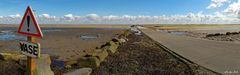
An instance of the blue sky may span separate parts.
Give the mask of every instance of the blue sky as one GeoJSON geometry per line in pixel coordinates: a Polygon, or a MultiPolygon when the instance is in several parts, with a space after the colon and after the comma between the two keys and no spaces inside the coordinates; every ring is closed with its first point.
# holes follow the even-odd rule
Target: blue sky
{"type": "Polygon", "coordinates": [[[225,23],[232,23],[238,21],[238,12],[240,8],[240,0],[1,0],[0,5],[0,23],[18,23],[24,13],[27,6],[30,5],[35,12],[35,15],[40,19],[40,23],[125,23],[171,23],[172,19],[175,21],[172,23],[220,23],[217,21],[222,21],[229,17],[232,20],[225,23]],[[211,21],[204,19],[209,19],[210,16],[211,21]],[[13,18],[13,20],[9,20],[13,18]]]}
{"type": "Polygon", "coordinates": [[[209,4],[211,0],[2,0],[0,3],[1,8],[0,11],[0,15],[8,15],[17,14],[15,13],[23,14],[23,13],[28,5],[31,5],[33,9],[35,9],[38,14],[46,13],[54,15],[59,16],[71,13],[77,15],[83,15],[91,13],[95,13],[99,15],[164,15],[181,14],[185,14],[191,12],[197,12],[205,10],[208,14],[210,10],[206,10],[206,8],[209,4]]]}

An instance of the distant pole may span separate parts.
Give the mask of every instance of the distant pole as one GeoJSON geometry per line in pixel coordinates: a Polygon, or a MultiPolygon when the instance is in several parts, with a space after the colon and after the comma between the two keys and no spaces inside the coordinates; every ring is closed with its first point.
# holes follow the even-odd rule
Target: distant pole
{"type": "MultiPolygon", "coordinates": [[[[35,58],[28,56],[27,57],[27,75],[34,75],[36,67],[36,62],[35,58]]],[[[27,36],[27,40],[30,42],[36,42],[35,38],[31,36],[27,36]]]]}

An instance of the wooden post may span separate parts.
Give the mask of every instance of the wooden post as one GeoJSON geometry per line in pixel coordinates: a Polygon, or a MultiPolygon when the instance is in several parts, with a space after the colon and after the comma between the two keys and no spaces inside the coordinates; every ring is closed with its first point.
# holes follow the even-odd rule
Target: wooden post
{"type": "MultiPolygon", "coordinates": [[[[27,56],[27,75],[34,75],[35,73],[36,66],[36,62],[35,58],[34,58],[27,56]]],[[[27,39],[29,42],[36,42],[35,38],[31,36],[28,36],[27,39]]]]}

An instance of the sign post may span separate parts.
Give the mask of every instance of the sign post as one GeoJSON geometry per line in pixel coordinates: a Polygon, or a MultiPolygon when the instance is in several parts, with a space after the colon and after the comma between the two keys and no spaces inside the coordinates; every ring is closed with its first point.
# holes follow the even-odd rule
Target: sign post
{"type": "MultiPolygon", "coordinates": [[[[28,75],[34,75],[34,71],[36,68],[36,63],[35,58],[33,58],[29,56],[27,58],[27,71],[28,75]]],[[[35,42],[35,41],[34,37],[28,36],[27,39],[29,42],[35,42]]]]}
{"type": "Polygon", "coordinates": [[[35,59],[39,57],[40,57],[40,44],[36,43],[36,38],[34,37],[38,37],[42,38],[43,36],[39,26],[38,25],[36,20],[35,19],[34,15],[30,6],[28,6],[25,13],[23,17],[20,25],[18,31],[19,34],[26,35],[27,37],[27,41],[20,41],[20,45],[21,51],[23,54],[27,55],[27,75],[34,75],[35,73],[36,65],[36,61],[35,59]]]}

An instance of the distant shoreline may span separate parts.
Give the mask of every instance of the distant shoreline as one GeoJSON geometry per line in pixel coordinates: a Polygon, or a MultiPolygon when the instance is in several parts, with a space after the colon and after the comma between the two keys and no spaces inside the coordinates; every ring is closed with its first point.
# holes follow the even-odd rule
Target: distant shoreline
{"type": "MultiPolygon", "coordinates": [[[[131,25],[125,24],[39,24],[40,27],[47,28],[127,28],[131,25]]],[[[17,27],[20,25],[18,24],[0,24],[0,27],[17,27]]]]}

